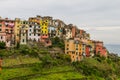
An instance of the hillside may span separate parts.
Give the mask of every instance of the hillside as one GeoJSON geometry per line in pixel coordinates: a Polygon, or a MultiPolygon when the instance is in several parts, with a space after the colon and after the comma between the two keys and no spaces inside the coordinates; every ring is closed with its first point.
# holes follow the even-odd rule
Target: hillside
{"type": "Polygon", "coordinates": [[[3,66],[2,72],[1,70],[0,80],[119,80],[120,78],[120,66],[119,68],[120,62],[120,57],[117,56],[113,54],[109,54],[108,57],[109,58],[101,57],[98,55],[93,58],[85,58],[81,61],[79,62],[75,62],[71,63],[70,58],[68,55],[61,53],[49,53],[48,51],[54,49],[52,48],[47,48],[49,50],[47,51],[46,52],[46,48],[39,49],[37,47],[31,48],[27,46],[22,46],[22,48],[16,49],[14,51],[12,50],[0,50],[0,54],[3,58],[3,63],[2,68],[3,66]]]}

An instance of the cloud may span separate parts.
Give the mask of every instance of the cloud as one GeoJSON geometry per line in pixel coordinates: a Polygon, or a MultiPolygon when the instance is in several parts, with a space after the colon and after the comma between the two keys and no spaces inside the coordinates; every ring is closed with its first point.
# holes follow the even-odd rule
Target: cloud
{"type": "Polygon", "coordinates": [[[120,15],[119,17],[120,11],[120,0],[83,0],[0,0],[0,8],[1,14],[0,12],[1,17],[7,17],[12,18],[19,17],[23,19],[27,19],[29,17],[38,15],[45,16],[52,16],[53,18],[57,18],[63,20],[66,24],[72,23],[80,28],[82,28],[86,30],[92,34],[93,35],[92,38],[95,38],[100,39],[106,42],[107,39],[109,43],[110,41],[114,37],[114,40],[112,40],[113,43],[118,42],[120,43],[120,39],[118,36],[112,36],[112,34],[116,35],[120,34],[119,32],[120,28],[120,15]],[[106,37],[107,36],[110,38],[105,39],[106,37]]]}

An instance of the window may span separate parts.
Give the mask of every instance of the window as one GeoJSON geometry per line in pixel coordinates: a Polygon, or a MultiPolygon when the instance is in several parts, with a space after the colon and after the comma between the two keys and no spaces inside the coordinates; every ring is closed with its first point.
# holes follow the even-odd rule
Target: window
{"type": "Polygon", "coordinates": [[[78,44],[76,44],[76,47],[78,47],[78,44]]]}
{"type": "Polygon", "coordinates": [[[24,42],[24,39],[21,41],[24,42]]]}
{"type": "Polygon", "coordinates": [[[0,31],[2,31],[1,28],[0,31]]]}
{"type": "Polygon", "coordinates": [[[65,49],[68,50],[69,50],[69,48],[65,49]]]}
{"type": "Polygon", "coordinates": [[[8,24],[6,24],[6,27],[8,27],[8,24]]]}
{"type": "Polygon", "coordinates": [[[74,59],[74,56],[73,57],[74,59]]]}
{"type": "Polygon", "coordinates": [[[78,52],[76,52],[76,55],[78,55],[78,52]]]}
{"type": "Polygon", "coordinates": [[[1,40],[3,38],[1,35],[1,40]]]}
{"type": "Polygon", "coordinates": [[[32,26],[33,25],[28,26],[31,28],[32,26]]]}
{"type": "Polygon", "coordinates": [[[23,24],[27,23],[25,22],[24,20],[23,24]]]}
{"type": "Polygon", "coordinates": [[[19,34],[16,35],[19,36],[19,34]]]}
{"type": "Polygon", "coordinates": [[[35,34],[34,35],[35,37],[35,34]]]}
{"type": "Polygon", "coordinates": [[[66,45],[69,46],[69,44],[66,45]]]}
{"type": "Polygon", "coordinates": [[[23,32],[23,37],[25,35],[23,32]]]}
{"type": "Polygon", "coordinates": [[[71,53],[74,54],[74,52],[71,53]]]}
{"type": "Polygon", "coordinates": [[[31,28],[29,31],[31,32],[31,28]]]}
{"type": "Polygon", "coordinates": [[[31,34],[28,35],[31,36],[31,34]]]}
{"type": "Polygon", "coordinates": [[[0,27],[2,27],[2,24],[0,24],[0,27]]]}
{"type": "Polygon", "coordinates": [[[78,61],[78,57],[76,57],[77,62],[78,61]]]}
{"type": "Polygon", "coordinates": [[[14,30],[10,30],[12,34],[13,31],[14,30]]]}
{"type": "Polygon", "coordinates": [[[5,29],[6,32],[8,32],[8,29],[5,29]]]}
{"type": "Polygon", "coordinates": [[[78,48],[75,49],[78,50],[78,48]]]}
{"type": "Polygon", "coordinates": [[[40,34],[37,35],[40,36],[40,34]]]}

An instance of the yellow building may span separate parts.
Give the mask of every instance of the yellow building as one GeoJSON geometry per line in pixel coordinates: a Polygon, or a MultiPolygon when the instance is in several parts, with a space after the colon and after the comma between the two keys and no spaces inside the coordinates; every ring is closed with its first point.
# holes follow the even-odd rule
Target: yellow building
{"type": "Polygon", "coordinates": [[[65,54],[66,54],[70,55],[71,59],[72,62],[76,61],[80,61],[82,58],[82,56],[84,51],[83,47],[84,49],[84,44],[80,41],[79,40],[69,39],[70,40],[65,40],[65,54]]]}
{"type": "Polygon", "coordinates": [[[29,22],[27,21],[22,21],[18,18],[16,18],[15,21],[14,33],[15,37],[15,43],[17,46],[17,43],[20,43],[21,33],[22,32],[20,32],[22,27],[24,26],[28,27],[26,29],[28,28],[29,24],[29,22]]]}
{"type": "Polygon", "coordinates": [[[92,40],[88,40],[87,43],[87,44],[91,46],[91,51],[93,51],[95,47],[93,41],[92,40]]]}
{"type": "Polygon", "coordinates": [[[41,20],[40,23],[41,29],[41,33],[47,35],[48,33],[48,20],[41,20]]]}
{"type": "Polygon", "coordinates": [[[21,21],[19,18],[16,18],[15,21],[14,33],[15,37],[15,44],[17,44],[20,40],[20,33],[21,21]]]}

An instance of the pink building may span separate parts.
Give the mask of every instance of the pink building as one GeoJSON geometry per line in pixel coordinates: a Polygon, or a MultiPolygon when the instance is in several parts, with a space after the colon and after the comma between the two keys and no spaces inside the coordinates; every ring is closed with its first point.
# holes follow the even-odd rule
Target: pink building
{"type": "Polygon", "coordinates": [[[12,44],[14,41],[14,20],[10,20],[7,18],[5,19],[0,19],[0,41],[2,41],[6,43],[6,47],[8,47],[12,46],[12,44]]]}
{"type": "Polygon", "coordinates": [[[105,56],[106,58],[107,54],[107,51],[103,44],[103,42],[99,41],[95,41],[95,53],[98,54],[98,52],[101,56],[105,56]]]}

